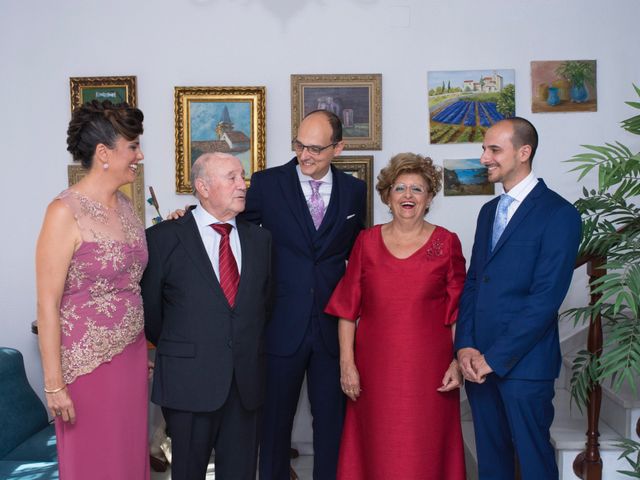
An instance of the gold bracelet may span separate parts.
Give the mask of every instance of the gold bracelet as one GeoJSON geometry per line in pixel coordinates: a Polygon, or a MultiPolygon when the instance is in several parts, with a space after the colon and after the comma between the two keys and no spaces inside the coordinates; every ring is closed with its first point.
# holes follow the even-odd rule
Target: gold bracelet
{"type": "Polygon", "coordinates": [[[45,386],[44,391],[47,394],[52,394],[57,393],[65,389],[67,385],[63,385],[62,387],[55,389],[48,390],[45,386]]]}

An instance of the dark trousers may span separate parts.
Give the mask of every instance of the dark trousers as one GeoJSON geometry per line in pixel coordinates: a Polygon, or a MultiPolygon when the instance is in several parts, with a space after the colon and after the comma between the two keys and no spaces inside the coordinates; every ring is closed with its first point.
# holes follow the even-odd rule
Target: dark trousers
{"type": "Polygon", "coordinates": [[[317,318],[312,318],[307,333],[300,347],[292,356],[284,357],[273,355],[267,355],[267,376],[266,399],[263,411],[259,472],[261,480],[289,480],[290,453],[292,428],[301,388],[306,372],[308,393],[313,420],[314,480],[333,480],[336,476],[338,454],[344,416],[345,398],[340,387],[339,359],[327,352],[317,327],[317,318]]]}
{"type": "Polygon", "coordinates": [[[501,379],[494,374],[490,374],[482,385],[466,381],[465,386],[472,412],[475,432],[479,476],[479,480],[513,480],[515,471],[514,458],[516,453],[519,460],[522,480],[558,480],[558,472],[554,450],[550,442],[549,430],[554,416],[552,401],[554,396],[554,382],[550,380],[539,381],[510,379],[501,379]]]}
{"type": "Polygon", "coordinates": [[[258,443],[257,435],[258,423],[258,410],[249,411],[244,408],[241,402],[235,380],[233,380],[227,400],[221,408],[212,412],[191,412],[162,408],[172,442],[172,453],[171,476],[172,480],[204,480],[212,450],[215,449],[215,480],[255,480],[258,443]]]}

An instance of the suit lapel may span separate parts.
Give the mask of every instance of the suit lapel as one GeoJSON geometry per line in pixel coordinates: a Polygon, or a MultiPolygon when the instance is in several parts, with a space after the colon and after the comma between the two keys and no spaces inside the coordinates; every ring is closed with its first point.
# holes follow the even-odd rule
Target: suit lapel
{"type": "Polygon", "coordinates": [[[242,266],[240,274],[240,279],[235,303],[237,305],[241,302],[243,297],[249,289],[249,283],[254,277],[253,267],[255,266],[254,256],[255,254],[255,250],[252,246],[253,240],[249,227],[245,222],[236,217],[236,224],[240,241],[242,260],[242,266]]]}
{"type": "MultiPolygon", "coordinates": [[[[538,184],[533,189],[518,208],[513,216],[508,223],[504,231],[500,237],[495,247],[488,257],[488,261],[498,252],[504,243],[508,241],[509,238],[536,205],[537,199],[543,192],[547,188],[543,181],[539,180],[538,184]]],[[[489,228],[489,246],[493,228],[493,227],[489,228]]],[[[493,225],[493,216],[491,219],[491,225],[493,225]]],[[[493,209],[494,215],[495,217],[495,209],[493,209]]]]}
{"type": "Polygon", "coordinates": [[[215,294],[219,296],[221,301],[228,305],[228,303],[216,276],[198,230],[197,224],[190,211],[185,216],[175,221],[178,222],[180,227],[177,234],[188,256],[215,294]]]}

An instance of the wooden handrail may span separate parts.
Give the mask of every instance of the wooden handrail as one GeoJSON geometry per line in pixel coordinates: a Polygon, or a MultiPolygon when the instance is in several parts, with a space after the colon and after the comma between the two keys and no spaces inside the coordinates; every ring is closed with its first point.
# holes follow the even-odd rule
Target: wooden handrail
{"type": "MultiPolygon", "coordinates": [[[[602,394],[600,383],[592,383],[587,402],[587,417],[588,423],[586,435],[586,449],[576,457],[573,463],[573,470],[576,476],[584,480],[602,480],[602,460],[600,455],[598,439],[599,435],[599,422],[602,394]]],[[[590,279],[590,305],[594,305],[602,296],[594,291],[593,282],[607,273],[602,267],[606,262],[606,258],[583,255],[577,259],[576,269],[586,263],[587,267],[587,273],[590,279]]],[[[598,314],[595,318],[591,318],[588,332],[587,349],[593,355],[600,357],[602,351],[603,337],[601,316],[598,314]]]]}

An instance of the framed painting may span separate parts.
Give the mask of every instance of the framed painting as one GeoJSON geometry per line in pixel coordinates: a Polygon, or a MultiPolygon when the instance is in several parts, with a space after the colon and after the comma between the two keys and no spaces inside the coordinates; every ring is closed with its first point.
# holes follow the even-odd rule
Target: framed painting
{"type": "Polygon", "coordinates": [[[373,176],[373,156],[340,156],[333,159],[332,163],[336,168],[365,182],[367,187],[367,202],[366,227],[371,227],[373,224],[373,176]]]}
{"type": "Polygon", "coordinates": [[[569,112],[597,112],[597,86],[596,77],[597,67],[596,60],[566,60],[562,61],[531,61],[532,113],[569,112]]]}
{"type": "Polygon", "coordinates": [[[126,102],[130,106],[137,106],[136,76],[108,76],[106,77],[70,77],[71,111],[87,102],[94,100],[102,101],[109,100],[114,104],[126,102]]]}
{"type": "Polygon", "coordinates": [[[428,72],[428,82],[429,134],[431,144],[466,143],[481,143],[487,129],[495,123],[503,119],[515,116],[515,69],[487,69],[485,70],[439,71],[428,72]]]}
{"type": "Polygon", "coordinates": [[[482,165],[479,158],[473,158],[471,159],[445,159],[443,162],[443,190],[444,196],[494,195],[495,191],[494,184],[488,181],[488,168],[482,165]]]}
{"type": "Polygon", "coordinates": [[[382,149],[381,134],[381,74],[334,74],[301,75],[295,74],[291,76],[292,140],[296,136],[298,127],[304,116],[312,111],[320,109],[333,112],[342,120],[343,128],[343,139],[345,143],[345,150],[378,150],[382,149]]]}
{"type": "MultiPolygon", "coordinates": [[[[144,186],[144,164],[139,163],[135,182],[121,186],[120,191],[127,195],[132,202],[134,210],[144,226],[145,224],[145,209],[144,186]]],[[[71,164],[67,166],[68,174],[68,185],[70,187],[79,181],[89,172],[79,164],[71,164]]]]}
{"type": "Polygon", "coordinates": [[[176,152],[176,193],[193,194],[190,177],[192,164],[202,154],[212,152],[222,152],[231,154],[239,158],[244,167],[247,186],[253,172],[264,169],[266,165],[265,154],[265,86],[255,87],[175,87],[175,130],[176,152]]]}

